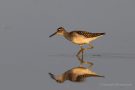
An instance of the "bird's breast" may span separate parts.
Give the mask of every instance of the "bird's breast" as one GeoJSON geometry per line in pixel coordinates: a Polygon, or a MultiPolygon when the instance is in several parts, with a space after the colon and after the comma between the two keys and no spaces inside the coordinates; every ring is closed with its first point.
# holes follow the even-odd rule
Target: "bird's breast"
{"type": "Polygon", "coordinates": [[[72,38],[72,42],[76,44],[85,44],[89,43],[89,40],[88,39],[83,37],[84,36],[80,36],[78,37],[74,37],[72,38]]]}

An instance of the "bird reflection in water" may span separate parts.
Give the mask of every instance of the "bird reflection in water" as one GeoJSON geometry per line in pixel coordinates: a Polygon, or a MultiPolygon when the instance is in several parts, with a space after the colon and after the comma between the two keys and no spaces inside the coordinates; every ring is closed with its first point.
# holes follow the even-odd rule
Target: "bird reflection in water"
{"type": "Polygon", "coordinates": [[[49,73],[50,77],[54,80],[59,83],[62,83],[67,80],[74,82],[82,82],[86,80],[86,78],[91,77],[104,77],[104,76],[96,74],[96,72],[93,72],[91,69],[91,68],[93,64],[94,63],[84,61],[78,57],[78,59],[81,63],[80,66],[71,68],[72,69],[68,70],[65,72],[61,74],[57,75],[55,75],[51,73],[49,73]],[[83,63],[89,64],[89,66],[87,67],[83,67],[82,64],[83,63]]]}

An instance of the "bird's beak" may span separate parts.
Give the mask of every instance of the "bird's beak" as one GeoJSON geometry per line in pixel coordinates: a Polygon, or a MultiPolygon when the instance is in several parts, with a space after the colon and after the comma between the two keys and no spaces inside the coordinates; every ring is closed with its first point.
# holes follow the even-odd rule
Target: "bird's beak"
{"type": "Polygon", "coordinates": [[[51,37],[57,34],[57,32],[54,33],[48,37],[51,37]]]}
{"type": "Polygon", "coordinates": [[[54,74],[50,73],[47,74],[49,74],[51,78],[55,80],[55,78],[54,74]]]}

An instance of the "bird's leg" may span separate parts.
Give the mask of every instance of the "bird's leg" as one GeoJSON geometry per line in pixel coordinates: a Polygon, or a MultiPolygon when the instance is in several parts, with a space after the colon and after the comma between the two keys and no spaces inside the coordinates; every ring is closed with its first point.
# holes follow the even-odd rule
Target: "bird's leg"
{"type": "Polygon", "coordinates": [[[86,50],[93,49],[95,47],[93,45],[89,44],[87,45],[90,47],[86,48],[86,50]]]}
{"type": "Polygon", "coordinates": [[[83,48],[81,44],[80,47],[81,49],[79,51],[76,56],[77,56],[77,57],[80,62],[80,66],[82,66],[82,64],[89,64],[88,68],[90,68],[94,65],[93,64],[92,62],[87,62],[83,60],[83,56],[84,50],[88,50],[93,48],[93,46],[89,44],[89,47],[87,48],[83,48]],[[82,53],[82,58],[79,57],[80,53],[82,53]]]}
{"type": "MultiPolygon", "coordinates": [[[[90,44],[88,44],[89,47],[82,50],[89,50],[94,48],[95,47],[90,44]]],[[[93,65],[93,63],[91,62],[84,62],[85,64],[89,64],[88,68],[90,68],[91,69],[93,65]]]]}
{"type": "Polygon", "coordinates": [[[84,63],[83,59],[81,59],[78,55],[77,57],[80,63],[80,67],[82,67],[83,61],[84,63]]]}
{"type": "Polygon", "coordinates": [[[83,59],[83,54],[84,52],[82,48],[82,50],[82,61],[83,59]]]}
{"type": "Polygon", "coordinates": [[[76,56],[79,56],[82,51],[82,59],[83,57],[83,52],[86,50],[93,49],[95,47],[90,44],[87,45],[90,47],[87,48],[83,48],[80,44],[80,48],[81,48],[78,52],[76,56]]]}
{"type": "Polygon", "coordinates": [[[83,60],[83,48],[81,44],[80,47],[81,48],[77,54],[78,55],[76,55],[78,59],[80,62],[80,67],[84,61],[83,60]],[[82,58],[79,57],[79,56],[82,51],[82,58]]]}
{"type": "Polygon", "coordinates": [[[85,51],[85,50],[89,50],[94,48],[94,46],[90,44],[87,45],[90,47],[82,49],[85,51]]]}
{"type": "Polygon", "coordinates": [[[82,62],[85,64],[89,64],[88,68],[90,68],[91,69],[94,64],[91,62],[82,62]]]}
{"type": "Polygon", "coordinates": [[[91,62],[84,61],[82,57],[81,59],[78,55],[77,57],[80,62],[80,67],[82,67],[82,64],[88,64],[89,65],[88,68],[90,68],[90,70],[93,65],[93,63],[91,62]]]}
{"type": "Polygon", "coordinates": [[[80,47],[81,48],[78,52],[76,56],[79,57],[79,56],[82,51],[82,59],[83,57],[83,51],[84,49],[81,44],[80,47]]]}
{"type": "Polygon", "coordinates": [[[88,64],[89,65],[88,68],[90,68],[94,65],[93,64],[92,62],[88,62],[83,60],[83,50],[82,53],[82,57],[81,59],[78,55],[77,57],[80,62],[80,66],[81,68],[82,64],[88,64]]]}

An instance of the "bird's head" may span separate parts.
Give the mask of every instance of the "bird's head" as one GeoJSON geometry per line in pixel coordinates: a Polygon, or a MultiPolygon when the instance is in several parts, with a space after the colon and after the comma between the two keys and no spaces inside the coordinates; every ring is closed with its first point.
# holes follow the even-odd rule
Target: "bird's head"
{"type": "Polygon", "coordinates": [[[63,27],[59,27],[58,29],[57,27],[57,31],[48,37],[51,37],[55,35],[59,35],[63,36],[65,32],[65,29],[63,27]]]}
{"type": "Polygon", "coordinates": [[[61,75],[55,76],[54,74],[50,73],[48,73],[52,79],[59,83],[63,83],[65,81],[63,75],[61,75]]]}

